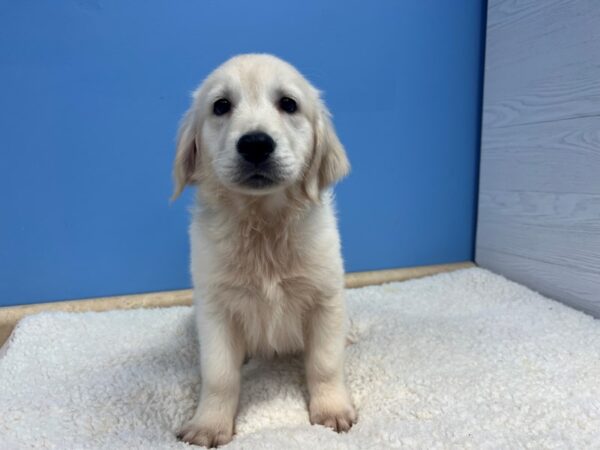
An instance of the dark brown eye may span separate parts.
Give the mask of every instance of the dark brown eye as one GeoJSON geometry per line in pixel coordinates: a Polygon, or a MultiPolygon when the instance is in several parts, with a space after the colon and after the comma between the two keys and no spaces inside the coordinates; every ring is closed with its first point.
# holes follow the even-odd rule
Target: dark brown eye
{"type": "Polygon", "coordinates": [[[298,108],[296,101],[288,97],[282,97],[279,101],[279,107],[284,111],[289,114],[292,114],[296,112],[298,108]]]}
{"type": "Polygon", "coordinates": [[[213,113],[217,116],[221,116],[229,112],[231,108],[231,104],[229,100],[228,100],[224,98],[217,100],[213,105],[213,113]]]}

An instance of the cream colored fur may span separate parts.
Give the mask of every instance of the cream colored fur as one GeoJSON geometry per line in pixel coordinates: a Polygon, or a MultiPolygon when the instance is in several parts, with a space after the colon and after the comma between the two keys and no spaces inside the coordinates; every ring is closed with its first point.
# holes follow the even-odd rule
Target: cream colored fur
{"type": "Polygon", "coordinates": [[[218,446],[232,440],[240,390],[240,369],[247,355],[275,356],[303,351],[310,400],[308,406],[311,423],[324,425],[339,431],[347,431],[357,418],[343,377],[346,316],[343,294],[343,266],[330,186],[348,172],[349,166],[344,150],[336,135],[327,110],[315,89],[290,65],[273,56],[251,54],[232,58],[212,73],[194,93],[192,105],[181,123],[174,167],[175,198],[187,184],[198,184],[197,206],[190,229],[195,308],[200,345],[202,389],[198,410],[180,432],[182,440],[205,446],[218,446]],[[281,182],[269,188],[254,190],[235,184],[236,154],[235,144],[241,135],[257,129],[269,133],[277,144],[273,157],[282,176],[281,182]],[[231,100],[233,110],[223,118],[211,114],[214,101],[225,96],[231,100]],[[277,108],[277,103],[282,94],[294,98],[298,104],[297,113],[287,114],[277,108]]]}

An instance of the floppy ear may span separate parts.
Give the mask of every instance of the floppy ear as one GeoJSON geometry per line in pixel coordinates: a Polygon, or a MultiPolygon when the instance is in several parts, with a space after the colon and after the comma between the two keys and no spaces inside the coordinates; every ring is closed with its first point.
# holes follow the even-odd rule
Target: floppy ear
{"type": "Polygon", "coordinates": [[[181,193],[186,185],[194,184],[194,177],[198,156],[198,150],[196,144],[196,137],[195,112],[193,104],[182,118],[179,128],[177,138],[176,154],[173,167],[174,191],[171,200],[175,200],[181,193]]]}
{"type": "Polygon", "coordinates": [[[331,120],[331,115],[325,105],[321,102],[319,106],[314,125],[314,147],[312,157],[307,174],[306,184],[306,189],[308,196],[314,200],[318,200],[320,192],[325,188],[335,183],[348,174],[350,170],[350,165],[343,146],[339,140],[331,120]]]}

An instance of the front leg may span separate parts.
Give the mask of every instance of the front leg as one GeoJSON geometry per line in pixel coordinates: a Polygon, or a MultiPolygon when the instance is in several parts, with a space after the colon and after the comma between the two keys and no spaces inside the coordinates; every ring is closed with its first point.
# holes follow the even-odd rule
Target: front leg
{"type": "Polygon", "coordinates": [[[201,398],[194,416],[180,430],[178,437],[184,441],[206,447],[215,447],[230,442],[233,436],[234,420],[239,401],[241,370],[244,354],[243,344],[230,318],[222,311],[211,311],[198,307],[197,318],[200,341],[201,383],[201,398]]]}
{"type": "Polygon", "coordinates": [[[356,420],[356,413],[344,381],[344,356],[346,328],[345,324],[346,318],[341,292],[338,297],[316,307],[307,319],[305,327],[305,362],[307,381],[310,398],[309,405],[310,423],[323,425],[339,432],[349,430],[356,420]]]}

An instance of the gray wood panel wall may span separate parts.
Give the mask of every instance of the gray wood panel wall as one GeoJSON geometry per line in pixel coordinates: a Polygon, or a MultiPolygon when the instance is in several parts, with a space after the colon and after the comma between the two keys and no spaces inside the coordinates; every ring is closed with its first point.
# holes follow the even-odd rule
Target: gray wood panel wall
{"type": "Polygon", "coordinates": [[[476,263],[524,284],[542,293],[600,317],[600,0],[489,0],[488,5],[478,220],[476,244],[476,263]]]}

